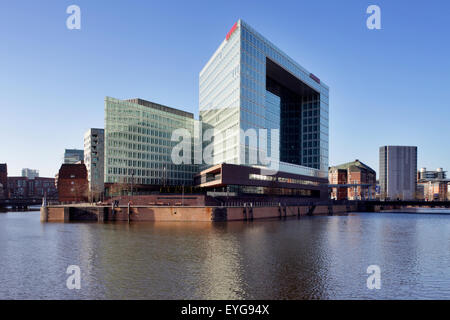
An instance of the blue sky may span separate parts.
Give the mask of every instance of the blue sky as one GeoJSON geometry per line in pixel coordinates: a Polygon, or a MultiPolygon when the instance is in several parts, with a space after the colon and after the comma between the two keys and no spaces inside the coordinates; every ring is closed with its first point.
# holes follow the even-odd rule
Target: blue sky
{"type": "Polygon", "coordinates": [[[112,1],[52,0],[42,1],[2,0],[0,6],[0,162],[7,162],[9,175],[19,175],[22,167],[38,168],[43,176],[53,176],[58,171],[65,148],[82,148],[83,134],[89,127],[104,127],[104,96],[111,96],[121,99],[139,97],[198,114],[198,73],[223,39],[234,22],[242,18],[305,68],[317,75],[330,86],[330,166],[358,159],[378,170],[378,148],[382,145],[418,145],[418,165],[432,169],[438,167],[450,170],[450,25],[449,21],[450,2],[436,0],[427,2],[362,0],[330,1],[233,1],[112,1]],[[81,7],[81,30],[67,30],[66,25],[66,9],[71,3],[81,7]],[[381,30],[369,30],[366,26],[366,9],[371,3],[381,7],[381,30]]]}

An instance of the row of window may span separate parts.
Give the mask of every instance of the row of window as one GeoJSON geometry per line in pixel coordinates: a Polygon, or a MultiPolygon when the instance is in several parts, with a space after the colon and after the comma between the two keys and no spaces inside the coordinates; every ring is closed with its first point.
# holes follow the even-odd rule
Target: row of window
{"type": "Polygon", "coordinates": [[[308,180],[291,178],[281,177],[272,176],[257,174],[249,174],[249,178],[250,180],[269,181],[276,182],[276,181],[284,183],[296,184],[313,185],[319,185],[319,182],[308,180]]]}

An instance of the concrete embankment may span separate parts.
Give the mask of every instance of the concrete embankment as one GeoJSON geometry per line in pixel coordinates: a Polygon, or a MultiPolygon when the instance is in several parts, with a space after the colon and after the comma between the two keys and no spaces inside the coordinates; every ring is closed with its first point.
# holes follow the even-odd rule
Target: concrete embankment
{"type": "Polygon", "coordinates": [[[318,215],[332,215],[343,214],[357,210],[357,205],[322,205],[284,206],[260,206],[254,207],[250,206],[230,207],[196,206],[122,206],[112,208],[112,206],[77,206],[50,206],[41,208],[41,221],[46,222],[94,221],[104,222],[109,221],[230,221],[245,220],[307,216],[318,215]]]}

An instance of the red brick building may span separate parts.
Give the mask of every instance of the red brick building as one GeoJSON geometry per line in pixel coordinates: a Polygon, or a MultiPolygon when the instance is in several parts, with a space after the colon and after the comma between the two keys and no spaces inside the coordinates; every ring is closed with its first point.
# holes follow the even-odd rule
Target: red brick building
{"type": "MultiPolygon", "coordinates": [[[[330,168],[329,175],[329,183],[332,184],[347,184],[348,179],[347,178],[347,170],[345,169],[339,169],[331,170],[330,168]]],[[[332,188],[331,193],[331,199],[341,200],[346,199],[347,199],[348,193],[348,192],[347,188],[343,187],[341,188],[332,188]]]]}
{"type": "Polygon", "coordinates": [[[31,179],[24,177],[8,177],[8,197],[12,199],[15,198],[42,198],[45,196],[48,198],[57,198],[57,191],[54,178],[38,177],[31,179]]]}
{"type": "Polygon", "coordinates": [[[7,198],[8,196],[8,187],[7,180],[8,182],[7,173],[7,165],[5,162],[4,164],[0,164],[0,185],[1,183],[0,189],[1,195],[0,193],[0,198],[7,198]]]}
{"type": "Polygon", "coordinates": [[[21,177],[8,177],[8,198],[14,199],[19,198],[28,198],[28,179],[27,177],[23,177],[19,176],[21,177]]]}
{"type": "Polygon", "coordinates": [[[88,198],[88,186],[87,171],[86,167],[84,163],[79,164],[62,164],[58,174],[57,186],[58,190],[59,202],[87,202],[88,198]]]}
{"type": "Polygon", "coordinates": [[[358,160],[353,162],[347,163],[329,168],[329,183],[332,184],[365,185],[370,185],[370,187],[363,187],[359,186],[351,187],[344,187],[340,188],[338,187],[332,188],[330,198],[332,199],[341,200],[350,199],[348,200],[366,199],[369,197],[369,193],[373,196],[375,195],[376,179],[376,172],[371,168],[358,160]]]}
{"type": "Polygon", "coordinates": [[[54,178],[42,177],[36,177],[33,179],[28,179],[28,196],[32,198],[41,198],[45,196],[48,198],[57,198],[57,191],[54,178]]]}

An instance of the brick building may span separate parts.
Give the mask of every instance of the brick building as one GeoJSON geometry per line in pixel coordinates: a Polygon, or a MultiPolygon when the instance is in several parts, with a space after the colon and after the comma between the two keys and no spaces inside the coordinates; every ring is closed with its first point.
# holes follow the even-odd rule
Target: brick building
{"type": "Polygon", "coordinates": [[[428,181],[426,182],[421,182],[417,183],[423,185],[424,189],[424,194],[423,196],[425,201],[446,201],[448,197],[448,182],[446,181],[428,181]]]}
{"type": "Polygon", "coordinates": [[[375,195],[376,179],[376,172],[371,168],[358,160],[333,167],[329,168],[329,183],[332,184],[365,185],[370,185],[370,187],[363,187],[359,186],[338,188],[340,187],[331,188],[331,199],[342,200],[348,199],[350,200],[365,199],[375,195]]]}
{"type": "MultiPolygon", "coordinates": [[[[345,169],[339,169],[337,168],[332,170],[330,168],[329,175],[329,183],[332,184],[347,184],[347,170],[345,169]]],[[[341,188],[333,188],[331,192],[331,198],[333,199],[340,200],[347,199],[348,192],[347,188],[343,187],[341,188]]]]}
{"type": "Polygon", "coordinates": [[[28,178],[19,176],[17,177],[8,177],[8,198],[14,199],[17,198],[28,198],[28,178]]]}
{"type": "Polygon", "coordinates": [[[53,198],[57,197],[57,191],[54,178],[42,177],[36,177],[36,178],[28,180],[28,196],[32,198],[41,198],[45,196],[49,198],[53,198]]]}
{"type": "Polygon", "coordinates": [[[57,198],[57,192],[54,178],[38,177],[31,179],[27,177],[8,177],[8,197],[12,199],[15,198],[41,198],[45,196],[49,198],[57,198]]]}
{"type": "Polygon", "coordinates": [[[7,173],[7,164],[5,163],[1,164],[0,165],[0,185],[1,183],[0,189],[1,195],[0,193],[0,198],[7,198],[8,196],[8,191],[7,180],[8,182],[7,173]]]}
{"type": "Polygon", "coordinates": [[[441,180],[422,180],[417,183],[416,199],[420,200],[431,201],[441,201],[450,200],[450,191],[449,189],[450,185],[450,181],[446,179],[441,180]]]}
{"type": "Polygon", "coordinates": [[[87,171],[86,167],[84,163],[79,163],[77,164],[62,164],[58,174],[57,186],[58,190],[59,202],[86,202],[88,198],[88,186],[87,171]]]}

